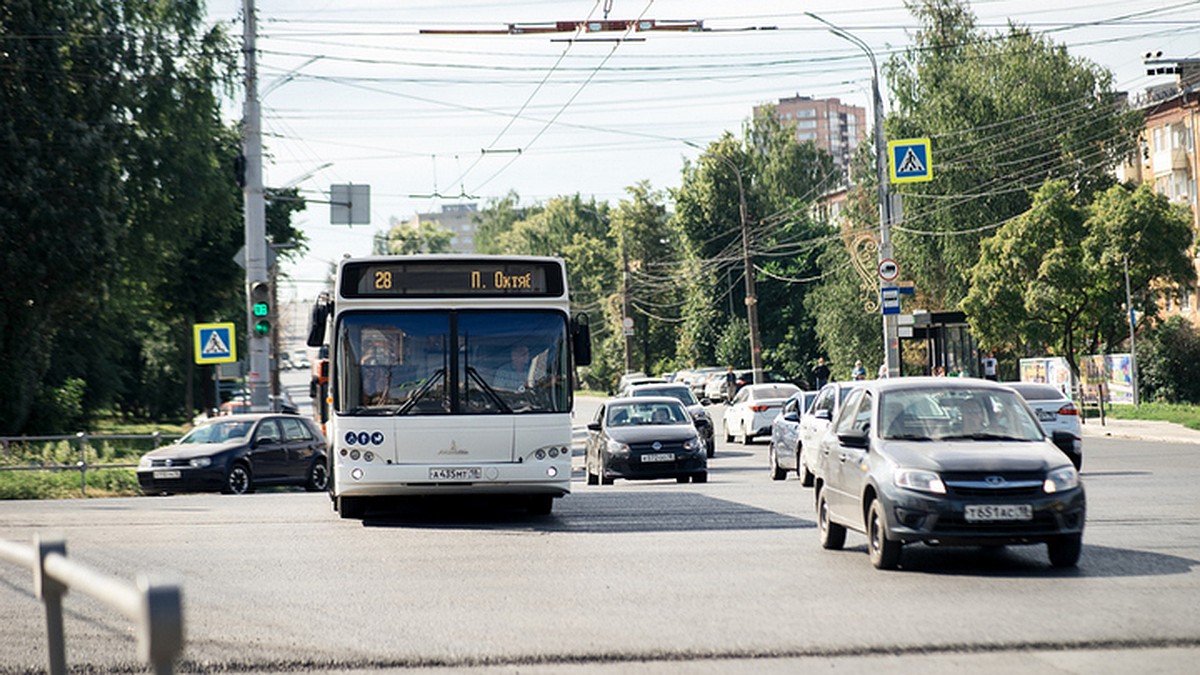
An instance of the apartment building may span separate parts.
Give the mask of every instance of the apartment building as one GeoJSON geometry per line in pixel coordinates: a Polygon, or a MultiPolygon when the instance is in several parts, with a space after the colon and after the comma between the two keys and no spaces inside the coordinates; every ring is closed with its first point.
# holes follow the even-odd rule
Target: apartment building
{"type": "Polygon", "coordinates": [[[473,203],[441,204],[441,210],[436,212],[418,213],[402,224],[416,229],[423,222],[435,222],[441,227],[450,231],[453,235],[450,244],[452,251],[456,253],[476,253],[475,242],[476,226],[473,217],[477,212],[477,205],[473,203]]]}
{"type": "MultiPolygon", "coordinates": [[[[782,98],[774,104],[777,117],[786,124],[794,124],[798,142],[812,142],[818,147],[830,153],[849,185],[849,169],[855,149],[865,140],[867,131],[866,110],[862,107],[843,104],[838,98],[818,99],[798,95],[794,97],[782,98]]],[[[764,106],[755,108],[756,115],[764,106]]]]}
{"type": "MultiPolygon", "coordinates": [[[[1118,172],[1118,179],[1151,184],[1156,192],[1166,196],[1173,202],[1189,206],[1192,212],[1194,232],[1200,233],[1200,201],[1197,178],[1200,173],[1200,81],[1200,58],[1166,62],[1168,66],[1153,69],[1150,74],[1175,74],[1175,81],[1155,86],[1130,101],[1132,105],[1144,112],[1146,125],[1140,137],[1138,152],[1118,172]]],[[[1194,286],[1163,288],[1162,309],[1166,315],[1183,314],[1200,327],[1200,299],[1194,286]]],[[[1200,277],[1200,248],[1193,248],[1193,263],[1200,277]]],[[[1156,60],[1147,64],[1161,66],[1164,62],[1156,60]]]]}

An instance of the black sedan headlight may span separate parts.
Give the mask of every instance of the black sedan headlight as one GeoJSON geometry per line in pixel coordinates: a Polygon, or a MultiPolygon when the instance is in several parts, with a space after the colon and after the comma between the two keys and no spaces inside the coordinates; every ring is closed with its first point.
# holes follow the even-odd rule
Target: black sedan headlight
{"type": "Polygon", "coordinates": [[[893,483],[898,487],[923,492],[941,495],[945,495],[947,491],[945,484],[936,472],[914,469],[898,469],[893,476],[893,483]]]}
{"type": "Polygon", "coordinates": [[[1079,487],[1079,478],[1078,473],[1073,466],[1065,466],[1048,473],[1043,485],[1043,489],[1047,494],[1051,494],[1066,491],[1079,487]]]}

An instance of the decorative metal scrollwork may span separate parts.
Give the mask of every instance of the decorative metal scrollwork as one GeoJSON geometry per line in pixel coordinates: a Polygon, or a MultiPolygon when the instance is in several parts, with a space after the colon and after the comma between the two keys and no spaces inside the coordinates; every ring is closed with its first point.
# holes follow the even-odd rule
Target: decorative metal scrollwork
{"type": "Polygon", "coordinates": [[[878,313],[880,309],[880,295],[877,270],[879,245],[875,235],[868,233],[860,233],[852,235],[846,234],[846,245],[852,263],[861,280],[860,287],[864,310],[868,313],[878,313]]]}

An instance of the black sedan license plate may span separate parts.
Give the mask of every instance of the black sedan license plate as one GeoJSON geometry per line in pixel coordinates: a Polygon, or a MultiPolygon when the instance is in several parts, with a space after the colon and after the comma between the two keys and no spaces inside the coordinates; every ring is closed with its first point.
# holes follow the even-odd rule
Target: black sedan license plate
{"type": "Polygon", "coordinates": [[[482,469],[479,467],[434,467],[429,469],[429,478],[432,480],[478,480],[482,478],[482,469]]]}
{"type": "Polygon", "coordinates": [[[1032,506],[1028,504],[1007,504],[1005,505],[966,505],[964,517],[967,522],[1023,521],[1032,520],[1033,516],[1032,506]]]}

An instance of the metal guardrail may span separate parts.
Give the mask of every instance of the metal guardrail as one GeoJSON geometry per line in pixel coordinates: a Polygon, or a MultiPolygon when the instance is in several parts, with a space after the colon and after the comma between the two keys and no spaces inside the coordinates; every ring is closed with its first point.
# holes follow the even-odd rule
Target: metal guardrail
{"type": "Polygon", "coordinates": [[[184,637],[181,587],[176,583],[154,580],[143,574],[138,574],[135,586],[107,576],[67,558],[65,541],[60,537],[42,537],[35,534],[33,546],[27,546],[0,539],[0,559],[31,569],[35,593],[46,609],[49,667],[50,675],[66,675],[65,643],[62,598],[69,590],[75,589],[119,611],[136,624],[138,659],[150,663],[155,673],[170,674],[183,649],[184,637]]]}
{"type": "Polygon", "coordinates": [[[78,471],[80,475],[80,484],[81,494],[86,496],[86,471],[93,470],[124,468],[135,468],[138,463],[89,464],[86,460],[86,454],[91,441],[134,440],[152,440],[155,448],[161,447],[165,441],[181,437],[181,434],[163,434],[159,432],[148,434],[89,434],[85,432],[78,432],[72,435],[0,437],[0,452],[6,457],[11,457],[11,445],[39,442],[50,442],[73,441],[78,443],[79,461],[74,464],[46,464],[19,466],[0,466],[0,471],[78,471]]]}

